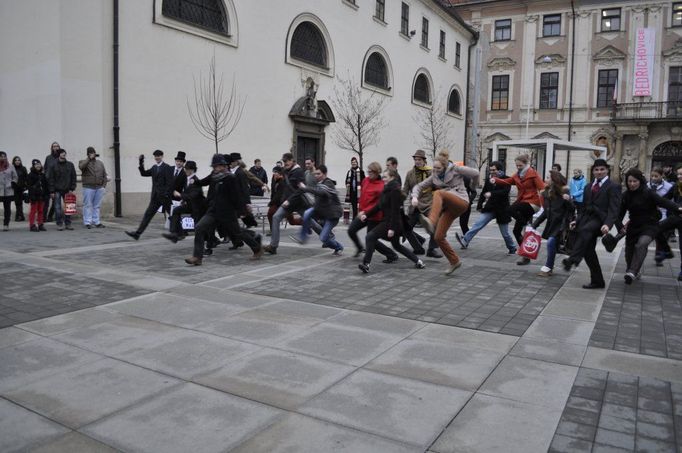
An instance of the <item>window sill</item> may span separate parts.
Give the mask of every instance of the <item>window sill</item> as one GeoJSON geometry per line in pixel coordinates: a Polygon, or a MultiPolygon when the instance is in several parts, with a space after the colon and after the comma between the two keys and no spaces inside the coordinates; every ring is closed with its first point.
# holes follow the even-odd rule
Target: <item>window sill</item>
{"type": "Polygon", "coordinates": [[[292,57],[287,55],[286,63],[291,65],[317,73],[331,77],[335,77],[332,68],[320,66],[292,57]]]}
{"type": "Polygon", "coordinates": [[[447,59],[442,56],[439,55],[439,60],[446,63],[447,61],[447,59]]]}
{"type": "Polygon", "coordinates": [[[596,34],[616,34],[623,33],[623,34],[627,31],[625,30],[619,29],[621,30],[601,30],[596,34]]]}
{"type": "Polygon", "coordinates": [[[373,20],[379,24],[383,26],[387,26],[388,25],[385,21],[380,18],[376,16],[373,16],[373,20]]]}
{"type": "Polygon", "coordinates": [[[451,117],[461,120],[463,119],[463,118],[462,114],[455,113],[453,112],[447,111],[446,114],[451,117]]]}
{"type": "Polygon", "coordinates": [[[544,35],[537,38],[538,39],[544,39],[559,38],[566,37],[566,35],[558,34],[560,35],[550,35],[544,36],[544,35]]]}
{"type": "Polygon", "coordinates": [[[359,8],[359,6],[353,2],[352,2],[348,0],[342,0],[343,3],[347,6],[352,8],[357,11],[359,8]]]}
{"type": "Polygon", "coordinates": [[[384,88],[375,86],[363,81],[361,86],[365,89],[373,92],[379,94],[390,97],[394,96],[393,95],[391,91],[393,87],[384,88]]]}
{"type": "Polygon", "coordinates": [[[412,104],[423,108],[430,109],[431,109],[433,104],[432,103],[428,103],[414,99],[413,97],[412,99],[412,104]]]}
{"type": "Polygon", "coordinates": [[[399,31],[399,36],[400,36],[408,41],[411,41],[412,38],[401,31],[399,31]]]}
{"type": "Polygon", "coordinates": [[[428,52],[430,52],[430,50],[427,46],[426,48],[423,44],[420,44],[420,48],[425,51],[428,52]]]}
{"type": "Polygon", "coordinates": [[[459,71],[461,71],[462,70],[460,66],[454,65],[453,64],[453,68],[459,71]]]}
{"type": "Polygon", "coordinates": [[[511,39],[501,39],[499,40],[495,40],[491,42],[494,43],[503,43],[515,41],[511,39]]]}

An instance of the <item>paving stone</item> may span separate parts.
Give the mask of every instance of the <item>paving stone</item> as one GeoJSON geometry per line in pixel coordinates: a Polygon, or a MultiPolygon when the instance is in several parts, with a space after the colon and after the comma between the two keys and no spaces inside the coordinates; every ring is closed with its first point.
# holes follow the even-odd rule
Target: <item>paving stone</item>
{"type": "Polygon", "coordinates": [[[121,450],[180,452],[194,451],[199,445],[204,452],[222,452],[234,447],[270,423],[281,411],[257,403],[192,384],[185,384],[180,387],[143,403],[119,412],[112,416],[83,428],[83,433],[121,450]]]}
{"type": "Polygon", "coordinates": [[[392,439],[419,445],[426,446],[430,444],[470,398],[471,393],[456,389],[369,371],[360,370],[302,406],[298,411],[304,414],[392,439]]]}
{"type": "Polygon", "coordinates": [[[634,434],[626,434],[599,428],[596,435],[595,440],[595,444],[602,444],[627,450],[633,450],[635,438],[634,434]]]}
{"type": "Polygon", "coordinates": [[[592,442],[588,442],[580,439],[577,439],[557,434],[555,435],[549,448],[548,453],[563,453],[586,452],[591,452],[592,448],[592,442]]]}
{"type": "Polygon", "coordinates": [[[596,426],[562,420],[557,427],[556,433],[562,435],[573,438],[579,439],[590,442],[594,440],[596,432],[596,426]]]}
{"type": "Polygon", "coordinates": [[[4,399],[0,399],[0,451],[7,452],[18,452],[28,450],[31,446],[46,442],[52,439],[56,439],[70,430],[4,399]]]}
{"type": "Polygon", "coordinates": [[[22,343],[39,338],[38,336],[24,330],[13,327],[9,327],[4,329],[0,329],[0,349],[22,343]]]}

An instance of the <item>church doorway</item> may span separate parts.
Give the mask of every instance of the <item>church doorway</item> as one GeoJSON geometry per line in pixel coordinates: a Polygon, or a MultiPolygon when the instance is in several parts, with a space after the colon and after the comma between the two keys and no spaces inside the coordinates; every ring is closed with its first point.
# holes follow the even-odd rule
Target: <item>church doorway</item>
{"type": "Polygon", "coordinates": [[[682,141],[670,141],[657,145],[652,154],[651,168],[661,167],[661,168],[670,166],[674,169],[681,165],[682,165],[682,141]]]}

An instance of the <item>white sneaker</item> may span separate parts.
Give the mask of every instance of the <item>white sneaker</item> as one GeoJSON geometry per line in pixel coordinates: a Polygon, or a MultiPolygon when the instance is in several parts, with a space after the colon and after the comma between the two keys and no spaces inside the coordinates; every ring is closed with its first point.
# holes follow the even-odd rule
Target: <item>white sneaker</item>
{"type": "Polygon", "coordinates": [[[552,271],[552,268],[550,268],[546,266],[543,265],[540,270],[542,272],[547,273],[552,271]]]}

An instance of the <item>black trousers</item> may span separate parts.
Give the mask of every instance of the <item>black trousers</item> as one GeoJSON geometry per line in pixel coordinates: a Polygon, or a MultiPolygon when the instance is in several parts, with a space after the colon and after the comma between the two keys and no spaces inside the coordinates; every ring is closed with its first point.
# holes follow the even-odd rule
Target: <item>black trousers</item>
{"type": "Polygon", "coordinates": [[[395,234],[392,238],[388,238],[387,233],[389,229],[388,223],[382,222],[375,226],[372,230],[368,232],[366,239],[366,251],[363,260],[365,264],[371,263],[372,257],[375,249],[378,247],[379,239],[387,239],[395,250],[406,257],[411,261],[415,263],[418,261],[418,257],[411,251],[401,245],[400,240],[401,235],[395,234]]]}
{"type": "Polygon", "coordinates": [[[26,218],[24,216],[23,203],[23,191],[15,190],[14,200],[15,206],[15,220],[18,221],[26,218]]]}
{"type": "Polygon", "coordinates": [[[229,237],[233,244],[246,243],[254,253],[259,250],[261,245],[256,239],[255,234],[248,230],[242,229],[239,225],[236,215],[228,219],[221,218],[221,219],[216,218],[214,213],[206,213],[199,221],[195,228],[195,232],[193,256],[199,258],[203,257],[204,243],[212,237],[217,227],[229,237]]]}
{"type": "MultiPolygon", "coordinates": [[[[367,220],[366,222],[361,221],[359,217],[355,217],[348,228],[348,235],[358,250],[362,250],[364,248],[361,243],[358,237],[358,231],[367,226],[368,235],[380,222],[367,220]]],[[[396,258],[397,254],[381,242],[377,241],[374,248],[380,253],[388,258],[396,258]]]]}
{"type": "Polygon", "coordinates": [[[141,235],[145,230],[160,207],[163,207],[163,212],[166,213],[170,212],[170,199],[162,199],[154,195],[153,195],[147,208],[143,215],[141,222],[136,232],[141,235]]]}
{"type": "Polygon", "coordinates": [[[5,196],[0,198],[2,201],[4,213],[3,224],[4,226],[8,226],[10,222],[11,216],[11,208],[13,200],[13,196],[5,196]]]}
{"type": "Polygon", "coordinates": [[[511,204],[509,209],[509,213],[515,220],[515,224],[513,228],[513,234],[519,247],[523,239],[523,229],[532,219],[535,212],[532,206],[529,203],[521,202],[511,204]]]}
{"type": "MultiPolygon", "coordinates": [[[[414,251],[423,251],[423,243],[427,241],[419,234],[412,229],[410,232],[405,232],[405,237],[414,251]]],[[[408,218],[410,226],[413,228],[419,222],[419,218],[421,211],[414,209],[408,218]]],[[[433,236],[429,235],[428,250],[433,250],[438,248],[438,246],[433,238],[433,236]]],[[[427,212],[423,212],[424,216],[429,214],[427,212]]]]}
{"type": "MultiPolygon", "coordinates": [[[[665,220],[658,224],[658,233],[656,236],[656,250],[667,253],[672,251],[668,242],[668,238],[671,232],[677,230],[682,239],[682,217],[674,215],[667,216],[665,220]]],[[[680,250],[682,250],[682,241],[680,241],[680,250]]]]}
{"type": "Polygon", "coordinates": [[[463,233],[466,234],[469,230],[469,225],[468,227],[469,219],[471,214],[472,204],[474,203],[469,203],[469,207],[468,208],[464,213],[460,215],[459,219],[460,227],[461,228],[463,233]]]}
{"type": "MultiPolygon", "coordinates": [[[[173,211],[173,213],[170,218],[170,227],[169,229],[170,233],[182,236],[186,235],[185,231],[182,229],[181,220],[183,215],[192,213],[190,206],[177,206],[173,211]]],[[[198,219],[194,219],[195,221],[195,228],[198,219]]]]}
{"type": "Polygon", "coordinates": [[[576,240],[570,258],[571,261],[578,264],[583,258],[590,271],[591,283],[601,285],[605,284],[604,278],[596,252],[596,243],[601,234],[601,230],[602,223],[599,219],[591,218],[583,221],[578,228],[576,240]]]}

